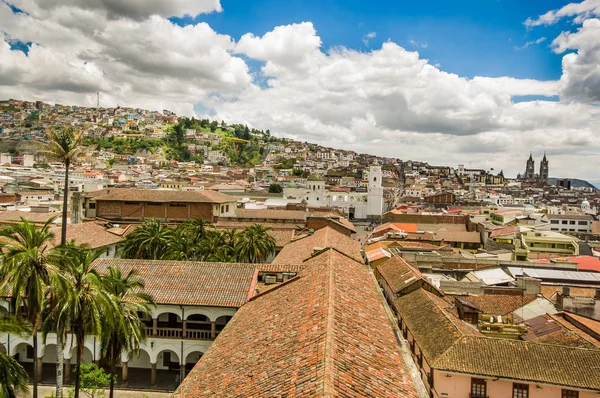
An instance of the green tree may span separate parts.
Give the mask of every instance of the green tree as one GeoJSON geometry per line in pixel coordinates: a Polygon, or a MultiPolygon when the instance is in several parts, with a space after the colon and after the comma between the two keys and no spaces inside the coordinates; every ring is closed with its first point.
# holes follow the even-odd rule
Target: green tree
{"type": "Polygon", "coordinates": [[[38,371],[37,367],[38,351],[38,333],[41,329],[42,323],[42,312],[50,274],[50,266],[47,260],[49,252],[48,247],[50,243],[54,238],[54,234],[49,230],[54,218],[49,219],[42,227],[38,228],[32,223],[21,217],[21,223],[11,226],[0,231],[0,251],[4,252],[0,265],[0,275],[2,279],[2,287],[10,287],[14,304],[14,311],[16,316],[21,316],[21,306],[24,310],[24,317],[30,324],[32,329],[34,362],[33,397],[37,398],[37,383],[38,371]]]}
{"type": "Polygon", "coordinates": [[[260,224],[256,224],[247,228],[241,233],[238,236],[235,248],[236,256],[238,262],[259,263],[263,263],[271,255],[275,252],[276,244],[274,238],[268,234],[269,228],[265,228],[260,224]]]}
{"type": "MultiPolygon", "coordinates": [[[[27,385],[28,377],[27,373],[19,363],[12,357],[4,353],[0,353],[0,398],[14,398],[17,391],[23,392],[27,392],[27,385]]],[[[8,316],[0,316],[0,333],[6,333],[16,335],[21,335],[27,332],[27,328],[16,318],[8,316]]]]}
{"type": "Polygon", "coordinates": [[[114,296],[117,311],[114,311],[112,319],[106,323],[101,336],[101,349],[103,357],[107,360],[109,366],[110,380],[109,398],[113,398],[114,392],[114,381],[116,377],[116,364],[120,361],[121,353],[125,352],[129,355],[139,350],[141,344],[145,339],[145,328],[139,314],[148,315],[150,311],[149,306],[154,304],[151,297],[141,292],[145,286],[143,281],[139,278],[136,270],[131,270],[125,275],[117,268],[109,267],[107,275],[101,277],[102,284],[105,290],[114,296]]]}
{"type": "Polygon", "coordinates": [[[113,377],[105,372],[103,368],[99,368],[94,364],[81,364],[81,390],[92,398],[103,397],[105,392],[105,388],[111,383],[113,377]]]}
{"type": "Polygon", "coordinates": [[[124,258],[137,259],[161,259],[163,254],[167,248],[167,244],[173,231],[156,219],[152,219],[145,222],[128,235],[123,245],[122,254],[124,258]]]}
{"type": "MultiPolygon", "coordinates": [[[[48,137],[49,142],[46,147],[46,153],[52,158],[61,162],[65,167],[65,175],[63,187],[63,200],[62,213],[61,236],[61,246],[66,244],[68,209],[69,185],[69,175],[70,167],[82,150],[83,131],[76,131],[71,128],[64,128],[57,132],[56,130],[50,130],[48,137]]],[[[59,335],[57,343],[57,359],[56,382],[56,398],[62,398],[64,358],[63,342],[59,335]]]]}
{"type": "Polygon", "coordinates": [[[282,193],[283,191],[283,189],[281,185],[277,183],[273,183],[269,185],[269,193],[282,193]]]}
{"type": "Polygon", "coordinates": [[[63,203],[62,214],[61,237],[61,245],[66,244],[67,217],[68,213],[69,179],[69,173],[70,167],[73,162],[80,153],[82,149],[82,145],[83,133],[80,131],[76,131],[71,128],[64,128],[57,132],[56,130],[49,130],[48,137],[49,142],[46,147],[46,153],[53,159],[60,161],[65,167],[65,175],[63,187],[63,203]]]}
{"type": "Polygon", "coordinates": [[[113,297],[105,290],[99,275],[92,267],[92,262],[101,255],[99,251],[90,250],[85,247],[69,244],[58,249],[63,257],[61,264],[64,282],[53,288],[60,289],[56,292],[57,300],[55,310],[57,322],[61,324],[69,325],[76,342],[75,393],[75,398],[79,397],[81,386],[81,362],[83,357],[85,334],[93,334],[102,336],[104,326],[115,319],[114,313],[118,311],[113,297]]]}

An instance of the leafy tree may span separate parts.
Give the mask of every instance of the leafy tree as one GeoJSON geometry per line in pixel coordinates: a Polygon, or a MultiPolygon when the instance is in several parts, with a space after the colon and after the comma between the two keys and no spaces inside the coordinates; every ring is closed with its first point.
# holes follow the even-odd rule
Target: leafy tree
{"type": "Polygon", "coordinates": [[[116,309],[113,313],[112,319],[105,323],[101,337],[101,348],[102,354],[109,364],[110,379],[109,398],[114,398],[114,381],[116,377],[116,364],[120,361],[121,353],[125,352],[130,355],[134,352],[139,350],[141,344],[145,339],[145,327],[138,314],[148,315],[150,311],[148,306],[154,303],[151,297],[141,292],[145,286],[143,281],[139,278],[136,270],[131,270],[125,276],[120,269],[109,267],[107,276],[101,276],[102,287],[114,297],[116,304],[116,309]]]}
{"type": "Polygon", "coordinates": [[[54,238],[54,234],[50,231],[50,227],[55,218],[49,219],[41,228],[37,228],[34,224],[21,217],[21,223],[11,226],[0,231],[0,251],[4,252],[0,266],[0,274],[3,286],[10,286],[14,303],[14,311],[16,316],[21,316],[20,308],[24,307],[25,319],[31,324],[33,339],[34,372],[33,389],[33,398],[37,397],[37,375],[38,340],[37,336],[42,326],[42,313],[47,287],[49,282],[50,266],[47,261],[49,244],[54,238]]]}
{"type": "Polygon", "coordinates": [[[265,228],[260,224],[256,224],[247,228],[241,233],[238,236],[235,248],[238,262],[259,263],[263,263],[271,255],[275,252],[276,244],[274,238],[267,233],[270,228],[265,228]]]}
{"type": "Polygon", "coordinates": [[[113,298],[104,288],[101,278],[91,266],[94,260],[99,257],[100,252],[87,249],[86,247],[69,244],[59,248],[63,257],[61,264],[64,277],[63,283],[56,286],[57,292],[57,300],[55,310],[57,322],[61,324],[69,325],[76,342],[75,398],[79,397],[81,386],[81,362],[83,357],[85,334],[94,334],[102,336],[103,327],[107,327],[107,323],[113,321],[118,310],[113,298]]]}
{"type": "Polygon", "coordinates": [[[153,219],[143,223],[127,236],[122,250],[122,254],[125,258],[140,259],[152,259],[156,260],[160,258],[167,248],[167,242],[172,231],[164,224],[157,220],[153,219]]]}
{"type": "MultiPolygon", "coordinates": [[[[13,358],[6,354],[0,353],[0,398],[10,398],[15,397],[15,392],[27,392],[27,383],[28,377],[27,373],[19,363],[13,358]]],[[[5,333],[19,335],[25,334],[28,330],[18,319],[8,316],[0,316],[0,333],[5,333]]]]}
{"type": "Polygon", "coordinates": [[[72,163],[80,153],[82,149],[82,141],[83,135],[82,131],[76,131],[71,128],[64,128],[57,132],[56,130],[49,130],[48,137],[49,142],[46,148],[46,153],[52,158],[61,162],[65,167],[65,175],[63,187],[63,205],[62,212],[61,245],[66,244],[67,217],[68,213],[69,179],[69,171],[72,163]]]}
{"type": "Polygon", "coordinates": [[[269,193],[282,193],[283,191],[283,189],[281,185],[277,183],[273,183],[269,185],[269,193]]]}
{"type": "Polygon", "coordinates": [[[81,375],[81,390],[92,398],[103,397],[105,393],[105,389],[111,382],[115,378],[108,374],[101,368],[99,368],[94,364],[82,364],[80,369],[81,375]]]}

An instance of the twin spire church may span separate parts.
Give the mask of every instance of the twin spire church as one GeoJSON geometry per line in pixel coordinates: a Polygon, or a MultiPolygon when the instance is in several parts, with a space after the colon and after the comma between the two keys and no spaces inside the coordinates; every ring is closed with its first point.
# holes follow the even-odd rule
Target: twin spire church
{"type": "Polygon", "coordinates": [[[540,163],[539,174],[535,174],[535,163],[531,153],[527,161],[526,166],[526,170],[524,175],[519,175],[518,178],[526,181],[543,183],[547,183],[549,175],[549,166],[547,158],[545,152],[543,158],[540,163]]]}

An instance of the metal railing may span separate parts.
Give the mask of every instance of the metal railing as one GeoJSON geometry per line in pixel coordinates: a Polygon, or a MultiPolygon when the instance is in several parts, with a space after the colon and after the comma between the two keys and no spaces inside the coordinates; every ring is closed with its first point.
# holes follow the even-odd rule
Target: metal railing
{"type": "MultiPolygon", "coordinates": [[[[200,330],[188,329],[186,332],[185,337],[183,337],[183,330],[180,328],[168,328],[160,327],[156,328],[156,333],[154,333],[154,329],[151,327],[146,327],[145,329],[147,337],[162,338],[186,339],[203,340],[214,340],[211,336],[211,332],[206,330],[200,330]]],[[[217,331],[214,336],[218,335],[217,331]]]]}

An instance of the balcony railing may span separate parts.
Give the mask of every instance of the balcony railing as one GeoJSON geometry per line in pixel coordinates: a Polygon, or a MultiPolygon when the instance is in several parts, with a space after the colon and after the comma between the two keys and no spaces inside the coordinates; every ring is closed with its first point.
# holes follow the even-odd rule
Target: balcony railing
{"type": "Polygon", "coordinates": [[[469,393],[469,398],[489,398],[489,396],[484,394],[469,393]]]}
{"type": "MultiPolygon", "coordinates": [[[[151,327],[146,327],[145,330],[148,337],[160,338],[164,338],[181,339],[181,338],[197,340],[213,340],[210,331],[189,329],[186,332],[185,337],[183,337],[183,330],[180,328],[168,328],[160,327],[156,328],[156,333],[154,333],[154,329],[151,327]]],[[[215,332],[215,338],[218,334],[218,332],[215,332]]]]}

